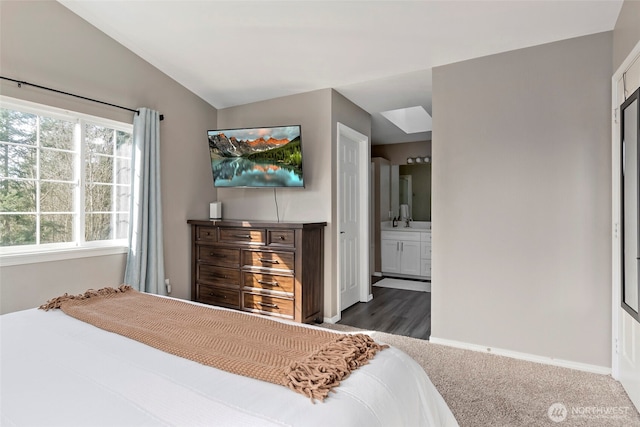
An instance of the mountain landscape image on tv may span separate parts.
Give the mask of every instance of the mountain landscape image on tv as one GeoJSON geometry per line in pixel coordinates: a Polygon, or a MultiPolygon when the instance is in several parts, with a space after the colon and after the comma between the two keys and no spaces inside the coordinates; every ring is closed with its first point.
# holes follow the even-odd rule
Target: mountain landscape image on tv
{"type": "Polygon", "coordinates": [[[208,130],[208,140],[213,174],[214,186],[219,187],[304,187],[302,168],[301,129],[299,125],[286,126],[237,129],[217,130],[208,130]]]}

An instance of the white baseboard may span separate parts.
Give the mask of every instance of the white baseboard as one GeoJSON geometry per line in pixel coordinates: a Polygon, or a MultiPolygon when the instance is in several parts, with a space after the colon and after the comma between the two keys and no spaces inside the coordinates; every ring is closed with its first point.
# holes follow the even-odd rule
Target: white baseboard
{"type": "Polygon", "coordinates": [[[474,344],[439,338],[432,336],[428,339],[431,343],[475,351],[494,354],[527,361],[567,368],[599,374],[611,375],[611,368],[609,367],[594,365],[542,356],[526,353],[503,349],[495,348],[474,344]]]}
{"type": "Polygon", "coordinates": [[[339,314],[335,316],[330,318],[326,317],[325,316],[323,320],[325,323],[329,323],[334,324],[340,321],[341,319],[341,314],[339,314]]]}
{"type": "Polygon", "coordinates": [[[370,302],[373,298],[373,294],[369,294],[367,298],[366,302],[370,302]]]}

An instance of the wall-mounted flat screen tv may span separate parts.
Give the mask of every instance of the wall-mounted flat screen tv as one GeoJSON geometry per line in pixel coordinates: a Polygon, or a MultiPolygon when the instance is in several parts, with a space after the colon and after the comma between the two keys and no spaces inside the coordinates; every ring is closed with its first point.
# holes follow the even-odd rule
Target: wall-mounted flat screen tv
{"type": "Polygon", "coordinates": [[[290,125],[286,126],[234,129],[214,130],[208,131],[208,141],[213,175],[214,187],[304,187],[303,172],[303,163],[301,141],[301,125],[290,125]]]}

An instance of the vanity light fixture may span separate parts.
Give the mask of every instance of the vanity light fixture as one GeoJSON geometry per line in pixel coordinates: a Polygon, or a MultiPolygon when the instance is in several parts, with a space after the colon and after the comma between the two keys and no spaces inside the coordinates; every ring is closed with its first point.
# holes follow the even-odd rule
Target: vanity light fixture
{"type": "Polygon", "coordinates": [[[414,164],[429,163],[431,162],[431,158],[429,156],[425,156],[423,157],[408,157],[406,163],[409,164],[414,164]]]}

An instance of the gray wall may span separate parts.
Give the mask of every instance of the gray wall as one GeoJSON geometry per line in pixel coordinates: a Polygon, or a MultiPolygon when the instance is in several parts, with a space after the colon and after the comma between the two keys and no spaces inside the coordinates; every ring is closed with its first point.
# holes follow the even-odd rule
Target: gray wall
{"type": "Polygon", "coordinates": [[[607,367],[611,367],[611,127],[610,122],[612,33],[603,33],[437,67],[433,73],[433,174],[433,217],[432,336],[446,339],[607,367]]]}
{"type": "MultiPolygon", "coordinates": [[[[190,295],[189,276],[190,235],[186,219],[208,216],[208,203],[216,198],[209,165],[201,160],[207,156],[206,130],[216,126],[216,109],[55,1],[1,1],[0,6],[0,62],[2,75],[71,92],[128,107],[149,107],[164,113],[165,119],[161,125],[163,205],[166,273],[173,283],[173,296],[187,299],[190,295]]],[[[67,292],[78,293],[90,287],[118,285],[123,279],[124,255],[4,267],[0,271],[0,313],[38,306],[45,299],[67,292]]],[[[0,81],[0,94],[131,123],[131,113],[24,86],[20,89],[14,84],[0,81]]]]}
{"type": "MultiPolygon", "coordinates": [[[[280,221],[299,221],[318,222],[325,221],[329,224],[325,229],[325,317],[331,310],[329,303],[332,290],[329,285],[332,276],[331,249],[331,242],[329,238],[333,229],[331,221],[331,177],[328,171],[331,161],[330,109],[331,90],[326,89],[218,110],[218,129],[230,128],[300,124],[302,128],[303,171],[305,183],[305,189],[275,189],[279,211],[280,221]]],[[[218,192],[218,199],[223,205],[223,217],[229,219],[277,220],[277,215],[273,189],[232,189],[220,188],[218,192]]]]}
{"type": "Polygon", "coordinates": [[[431,156],[432,152],[432,141],[420,141],[418,142],[383,144],[373,145],[371,149],[372,157],[381,157],[385,158],[395,165],[406,164],[406,159],[409,157],[426,156],[431,156]]]}
{"type": "MultiPolygon", "coordinates": [[[[363,134],[370,135],[370,116],[330,88],[218,110],[218,129],[228,128],[298,124],[302,126],[303,167],[305,183],[305,189],[276,189],[280,221],[326,221],[324,270],[325,282],[325,317],[334,317],[337,313],[336,271],[335,260],[335,205],[332,194],[334,190],[333,173],[336,120],[351,126],[363,134]]],[[[277,220],[277,215],[273,189],[228,189],[220,188],[217,199],[223,203],[223,217],[234,219],[277,220]]]]}

